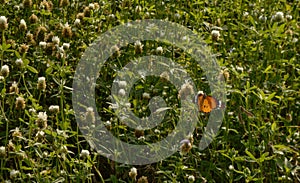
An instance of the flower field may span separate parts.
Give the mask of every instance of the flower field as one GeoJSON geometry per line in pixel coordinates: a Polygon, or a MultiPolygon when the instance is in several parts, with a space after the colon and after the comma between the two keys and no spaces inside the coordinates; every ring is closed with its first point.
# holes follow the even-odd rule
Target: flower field
{"type": "MultiPolygon", "coordinates": [[[[280,0],[281,1],[257,0],[251,1],[189,0],[185,1],[165,0],[146,1],[136,0],[95,1],[91,0],[1,0],[0,15],[0,182],[37,182],[41,183],[78,182],[136,182],[140,183],[213,182],[300,182],[300,10],[300,1],[280,0]],[[121,26],[142,22],[142,20],[160,20],[174,23],[198,35],[202,42],[209,51],[219,69],[214,80],[209,80],[204,61],[202,66],[189,50],[181,46],[157,40],[141,40],[133,38],[134,42],[128,42],[111,36],[112,43],[97,41],[100,36],[121,26]],[[166,151],[172,148],[163,143],[171,134],[175,133],[182,117],[189,127],[196,127],[183,138],[175,139],[174,153],[160,160],[145,164],[120,162],[113,158],[123,157],[125,151],[119,151],[110,147],[101,147],[102,143],[110,144],[110,140],[104,138],[103,134],[109,133],[119,141],[131,145],[150,146],[160,141],[160,145],[152,149],[166,151]],[[84,82],[75,83],[82,77],[87,82],[92,82],[94,78],[77,74],[83,66],[82,70],[93,73],[93,66],[89,67],[90,59],[81,65],[83,58],[94,59],[87,50],[92,47],[101,52],[106,49],[112,53],[99,70],[96,78],[90,89],[80,88],[82,95],[87,99],[85,104],[77,103],[78,88],[86,86],[84,82]],[[159,59],[164,57],[171,60],[174,64],[162,59],[157,68],[168,70],[159,74],[147,75],[150,69],[145,68],[143,77],[136,80],[130,90],[126,90],[133,80],[135,74],[121,68],[129,68],[130,63],[146,63],[153,66],[155,62],[151,58],[159,59]],[[216,135],[205,149],[199,149],[198,145],[209,125],[209,120],[220,108],[224,111],[222,121],[216,135]],[[120,116],[122,108],[128,108],[135,117],[149,122],[152,114],[161,114],[162,120],[159,124],[156,118],[144,126],[124,121],[129,116],[120,116]],[[197,120],[188,121],[195,114],[181,115],[184,111],[197,107],[197,120]],[[220,82],[224,83],[224,89],[215,95],[211,88],[220,82]],[[90,90],[95,92],[94,97],[95,108],[88,106],[89,94],[90,90]],[[154,102],[165,105],[155,111],[151,106],[154,102]],[[186,99],[194,102],[195,95],[198,99],[195,103],[187,105],[181,100],[186,99]],[[116,105],[121,99],[127,97],[128,101],[122,106],[116,105]],[[181,87],[177,87],[171,81],[183,80],[181,87]],[[180,74],[182,70],[192,78],[187,80],[180,74]],[[120,71],[125,72],[130,79],[118,75],[120,71]],[[73,105],[80,105],[80,114],[73,105]],[[150,59],[145,62],[141,58],[150,59]],[[198,91],[204,92],[197,96],[198,91]]],[[[146,30],[150,32],[161,31],[163,35],[171,35],[172,29],[162,31],[151,25],[146,30]]],[[[189,43],[193,42],[180,31],[176,32],[180,39],[189,43]]],[[[154,152],[134,151],[124,155],[127,157],[154,152]]]]}

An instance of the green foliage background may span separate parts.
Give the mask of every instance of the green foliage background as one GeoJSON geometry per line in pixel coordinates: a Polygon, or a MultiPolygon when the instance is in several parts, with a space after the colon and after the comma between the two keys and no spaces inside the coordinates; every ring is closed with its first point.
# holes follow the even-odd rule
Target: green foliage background
{"type": "MultiPolygon", "coordinates": [[[[264,0],[246,1],[190,0],[186,1],[160,0],[151,1],[131,0],[103,1],[76,1],[56,0],[18,1],[1,0],[0,15],[7,18],[8,26],[6,30],[1,29],[0,50],[1,67],[8,64],[10,71],[8,77],[2,77],[0,83],[0,146],[6,149],[0,152],[0,181],[26,182],[135,182],[128,175],[132,166],[117,163],[103,157],[94,152],[78,129],[72,108],[72,81],[76,66],[86,48],[102,33],[120,24],[139,19],[162,19],[178,23],[200,34],[216,57],[226,79],[227,91],[227,100],[226,115],[218,135],[206,150],[200,152],[195,145],[189,153],[183,156],[178,152],[163,161],[144,166],[135,166],[138,170],[137,179],[145,175],[149,182],[189,182],[188,177],[193,175],[196,182],[300,182],[299,168],[300,74],[299,36],[300,32],[299,12],[300,2],[284,0],[276,1],[264,0]],[[47,112],[47,127],[42,128],[37,125],[37,112],[47,112]],[[46,91],[37,90],[38,77],[46,77],[46,91]],[[25,109],[17,110],[15,105],[17,97],[24,97],[26,105],[25,109]],[[59,113],[49,112],[50,105],[59,105],[59,113]],[[218,40],[212,38],[211,30],[219,30],[220,36],[218,40]],[[14,93],[10,88],[14,81],[20,90],[14,93]],[[70,43],[69,49],[59,50],[63,43],[70,43]],[[57,46],[52,40],[55,35],[61,40],[57,46]],[[20,27],[21,18],[26,21],[26,29],[20,27]],[[81,150],[89,150],[90,154],[84,158],[81,150]],[[22,59],[23,64],[20,68],[16,63],[16,59],[22,59]],[[276,12],[283,12],[283,17],[276,18],[276,12]],[[47,43],[45,49],[39,44],[43,41],[47,43]],[[75,19],[80,19],[80,24],[74,24],[75,19]],[[67,22],[70,29],[65,30],[67,22]],[[32,18],[33,13],[38,19],[32,18]],[[42,131],[43,135],[37,135],[42,131]]],[[[124,48],[120,48],[120,57],[112,57],[104,69],[100,71],[101,82],[96,85],[98,113],[111,123],[110,130],[124,141],[138,144],[143,142],[137,138],[137,132],[120,123],[109,106],[111,85],[115,75],[115,69],[124,66],[130,59],[145,55],[156,54],[155,49],[161,45],[163,49],[162,56],[168,57],[185,66],[193,78],[199,90],[209,92],[208,86],[203,77],[201,67],[193,62],[188,55],[172,45],[144,40],[142,53],[136,53],[133,43],[124,48]]],[[[143,99],[142,94],[146,92],[151,96],[161,95],[173,105],[179,105],[177,99],[178,92],[169,83],[153,77],[137,82],[135,90],[131,94],[135,112],[139,116],[149,116],[148,99],[143,99]]],[[[170,111],[159,131],[150,130],[143,133],[147,142],[154,142],[166,136],[173,128],[176,123],[177,108],[170,111]]],[[[194,133],[194,144],[198,144],[208,115],[200,115],[197,129],[194,133]]]]}

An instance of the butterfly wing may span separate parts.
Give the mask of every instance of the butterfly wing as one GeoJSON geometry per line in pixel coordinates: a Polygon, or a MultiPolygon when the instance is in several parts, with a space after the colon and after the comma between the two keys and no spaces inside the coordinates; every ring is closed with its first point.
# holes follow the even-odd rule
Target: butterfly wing
{"type": "Polygon", "coordinates": [[[204,95],[203,94],[199,94],[197,97],[197,103],[199,112],[200,111],[202,111],[201,107],[203,104],[204,99],[204,95]]]}
{"type": "Polygon", "coordinates": [[[218,100],[213,97],[209,96],[206,97],[207,99],[211,109],[215,109],[218,105],[218,100]]]}
{"type": "Polygon", "coordinates": [[[212,109],[213,109],[217,108],[219,104],[218,100],[211,96],[207,96],[206,94],[198,94],[197,98],[198,110],[205,113],[210,113],[212,109]]]}

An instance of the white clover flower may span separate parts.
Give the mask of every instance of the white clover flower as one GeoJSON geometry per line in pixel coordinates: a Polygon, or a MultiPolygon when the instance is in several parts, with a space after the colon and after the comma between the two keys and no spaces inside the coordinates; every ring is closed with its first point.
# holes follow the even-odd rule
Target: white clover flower
{"type": "Polygon", "coordinates": [[[189,83],[184,83],[181,87],[181,88],[178,95],[180,97],[178,98],[182,98],[184,99],[189,96],[193,94],[194,92],[193,86],[189,83]]]}
{"type": "Polygon", "coordinates": [[[286,15],[286,19],[290,21],[291,20],[293,19],[292,15],[286,15]]]}
{"type": "Polygon", "coordinates": [[[20,6],[19,5],[15,5],[14,8],[17,12],[18,11],[20,10],[20,6]]]}
{"type": "Polygon", "coordinates": [[[37,117],[38,117],[35,122],[36,122],[36,124],[39,128],[43,129],[47,127],[47,117],[48,117],[46,113],[47,112],[39,112],[37,117]]]}
{"type": "Polygon", "coordinates": [[[15,62],[18,67],[22,67],[24,64],[21,58],[20,58],[15,61],[15,62]]]}
{"type": "Polygon", "coordinates": [[[142,44],[139,40],[135,42],[134,45],[137,46],[142,47],[143,45],[142,44]]]}
{"type": "Polygon", "coordinates": [[[89,8],[94,9],[95,9],[95,7],[94,3],[90,3],[89,6],[89,8]]]}
{"type": "Polygon", "coordinates": [[[111,120],[110,122],[109,120],[105,122],[106,127],[107,126],[110,126],[111,124],[111,120]]]}
{"type": "Polygon", "coordinates": [[[292,39],[293,44],[294,43],[297,43],[298,41],[298,37],[297,39],[296,37],[292,39]]]}
{"type": "Polygon", "coordinates": [[[7,22],[7,18],[4,16],[0,16],[0,29],[4,30],[7,29],[8,25],[7,22]]]}
{"type": "Polygon", "coordinates": [[[25,20],[23,19],[21,19],[20,24],[20,26],[22,26],[26,27],[27,26],[25,20]]]}
{"type": "Polygon", "coordinates": [[[229,165],[229,170],[234,170],[234,166],[233,165],[229,165]]]}
{"type": "Polygon", "coordinates": [[[129,177],[135,180],[136,180],[137,174],[137,170],[134,166],[133,169],[132,167],[129,173],[129,177]]]}
{"type": "Polygon", "coordinates": [[[190,39],[188,36],[183,36],[182,39],[184,41],[188,41],[189,43],[190,39]]]}
{"type": "Polygon", "coordinates": [[[156,53],[158,54],[162,54],[163,52],[163,48],[160,46],[156,48],[156,53]]]}
{"type": "Polygon", "coordinates": [[[59,52],[62,56],[65,52],[63,46],[59,47],[57,47],[58,54],[59,52]]]}
{"type": "Polygon", "coordinates": [[[266,16],[262,15],[259,16],[259,21],[264,22],[266,22],[267,18],[266,16]]]}
{"type": "Polygon", "coordinates": [[[21,19],[20,24],[19,26],[20,30],[26,30],[27,28],[27,27],[26,23],[24,19],[21,19]]]}
{"type": "Polygon", "coordinates": [[[65,50],[69,49],[70,45],[70,43],[63,43],[63,49],[65,50]]]}
{"type": "Polygon", "coordinates": [[[39,112],[37,118],[38,116],[38,119],[44,122],[47,121],[47,117],[48,117],[46,113],[47,112],[39,112]]]}
{"type": "Polygon", "coordinates": [[[212,35],[212,39],[216,41],[218,40],[220,36],[220,32],[217,30],[212,30],[211,35],[212,35]]]}
{"type": "Polygon", "coordinates": [[[31,113],[36,113],[36,110],[32,108],[30,108],[29,111],[31,113]]]}
{"type": "Polygon", "coordinates": [[[47,44],[46,42],[42,41],[40,43],[39,41],[39,46],[43,48],[46,48],[47,44]]]}
{"type": "Polygon", "coordinates": [[[248,17],[249,13],[249,11],[248,13],[247,11],[243,13],[244,18],[245,17],[248,17]]]}
{"type": "Polygon", "coordinates": [[[142,96],[143,99],[150,99],[150,94],[145,92],[144,92],[142,96]]]}
{"type": "Polygon", "coordinates": [[[131,107],[131,103],[125,103],[125,107],[130,108],[131,107]]]}
{"type": "Polygon", "coordinates": [[[16,178],[19,174],[20,172],[18,170],[14,170],[14,169],[10,171],[10,178],[12,179],[16,178]]]}
{"type": "Polygon", "coordinates": [[[64,145],[63,146],[62,145],[60,149],[61,153],[67,153],[68,152],[68,148],[64,145]]]}
{"type": "Polygon", "coordinates": [[[86,158],[87,157],[91,154],[90,153],[88,150],[82,150],[80,154],[80,157],[86,158]]]}
{"type": "Polygon", "coordinates": [[[195,181],[195,177],[193,175],[189,175],[188,178],[188,182],[194,182],[195,181]]]}
{"type": "Polygon", "coordinates": [[[109,20],[114,20],[115,19],[115,15],[113,14],[109,14],[108,17],[109,20]]]}
{"type": "Polygon", "coordinates": [[[5,157],[6,155],[6,150],[5,146],[1,146],[0,149],[0,157],[5,157]]]}
{"type": "Polygon", "coordinates": [[[66,28],[70,27],[67,21],[64,26],[66,28]]]}
{"type": "Polygon", "coordinates": [[[284,13],[282,12],[276,12],[276,14],[272,16],[272,20],[276,22],[280,22],[284,20],[284,13]]]}
{"type": "Polygon", "coordinates": [[[145,141],[145,136],[141,136],[137,139],[140,141],[145,141]]]}
{"type": "Polygon", "coordinates": [[[45,90],[46,88],[46,84],[45,77],[39,77],[38,79],[37,88],[40,90],[45,90]]]}
{"type": "Polygon", "coordinates": [[[52,41],[53,43],[58,45],[60,42],[60,40],[58,36],[53,36],[52,41]]]}
{"type": "Polygon", "coordinates": [[[7,77],[9,75],[10,69],[9,71],[9,66],[7,65],[3,65],[1,69],[1,74],[3,77],[7,77]]]}
{"type": "Polygon", "coordinates": [[[45,133],[44,131],[39,131],[36,133],[36,137],[40,137],[38,138],[44,137],[45,133]]]}
{"type": "Polygon", "coordinates": [[[243,72],[244,71],[243,67],[237,66],[236,65],[236,70],[243,72]]]}
{"type": "Polygon", "coordinates": [[[7,24],[7,18],[4,16],[0,16],[0,24],[7,24]]]}
{"type": "Polygon", "coordinates": [[[168,72],[167,71],[163,71],[165,72],[161,73],[160,77],[161,79],[169,81],[170,80],[170,76],[168,72]]]}
{"type": "Polygon", "coordinates": [[[135,52],[138,53],[142,53],[143,47],[144,46],[139,40],[134,43],[135,48],[135,52]]]}
{"type": "Polygon", "coordinates": [[[79,26],[80,24],[80,19],[76,19],[74,22],[75,27],[76,26],[79,26]]]}
{"type": "Polygon", "coordinates": [[[92,107],[88,107],[87,110],[86,115],[85,113],[85,118],[88,123],[94,123],[95,121],[95,116],[94,111],[92,107]]]}
{"type": "Polygon", "coordinates": [[[125,81],[118,81],[118,84],[120,88],[125,88],[127,86],[127,82],[125,81]]]}
{"type": "Polygon", "coordinates": [[[49,107],[49,111],[53,113],[58,113],[59,111],[59,106],[57,105],[52,105],[49,107]]]}
{"type": "Polygon", "coordinates": [[[124,97],[126,94],[125,90],[123,88],[119,90],[118,94],[122,97],[124,97]]]}
{"type": "Polygon", "coordinates": [[[113,56],[118,57],[119,57],[121,53],[120,54],[120,50],[118,46],[117,45],[113,45],[115,46],[112,46],[110,50],[113,54],[113,56]]]}

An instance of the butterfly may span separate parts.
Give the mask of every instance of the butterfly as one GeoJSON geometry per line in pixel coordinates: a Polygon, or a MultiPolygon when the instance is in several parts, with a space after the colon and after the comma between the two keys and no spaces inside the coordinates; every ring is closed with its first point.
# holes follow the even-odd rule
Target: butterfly
{"type": "Polygon", "coordinates": [[[206,95],[203,91],[199,91],[195,98],[195,101],[198,106],[198,109],[200,112],[209,113],[214,109],[220,107],[221,105],[221,101],[220,101],[215,98],[211,96],[206,95]]]}

